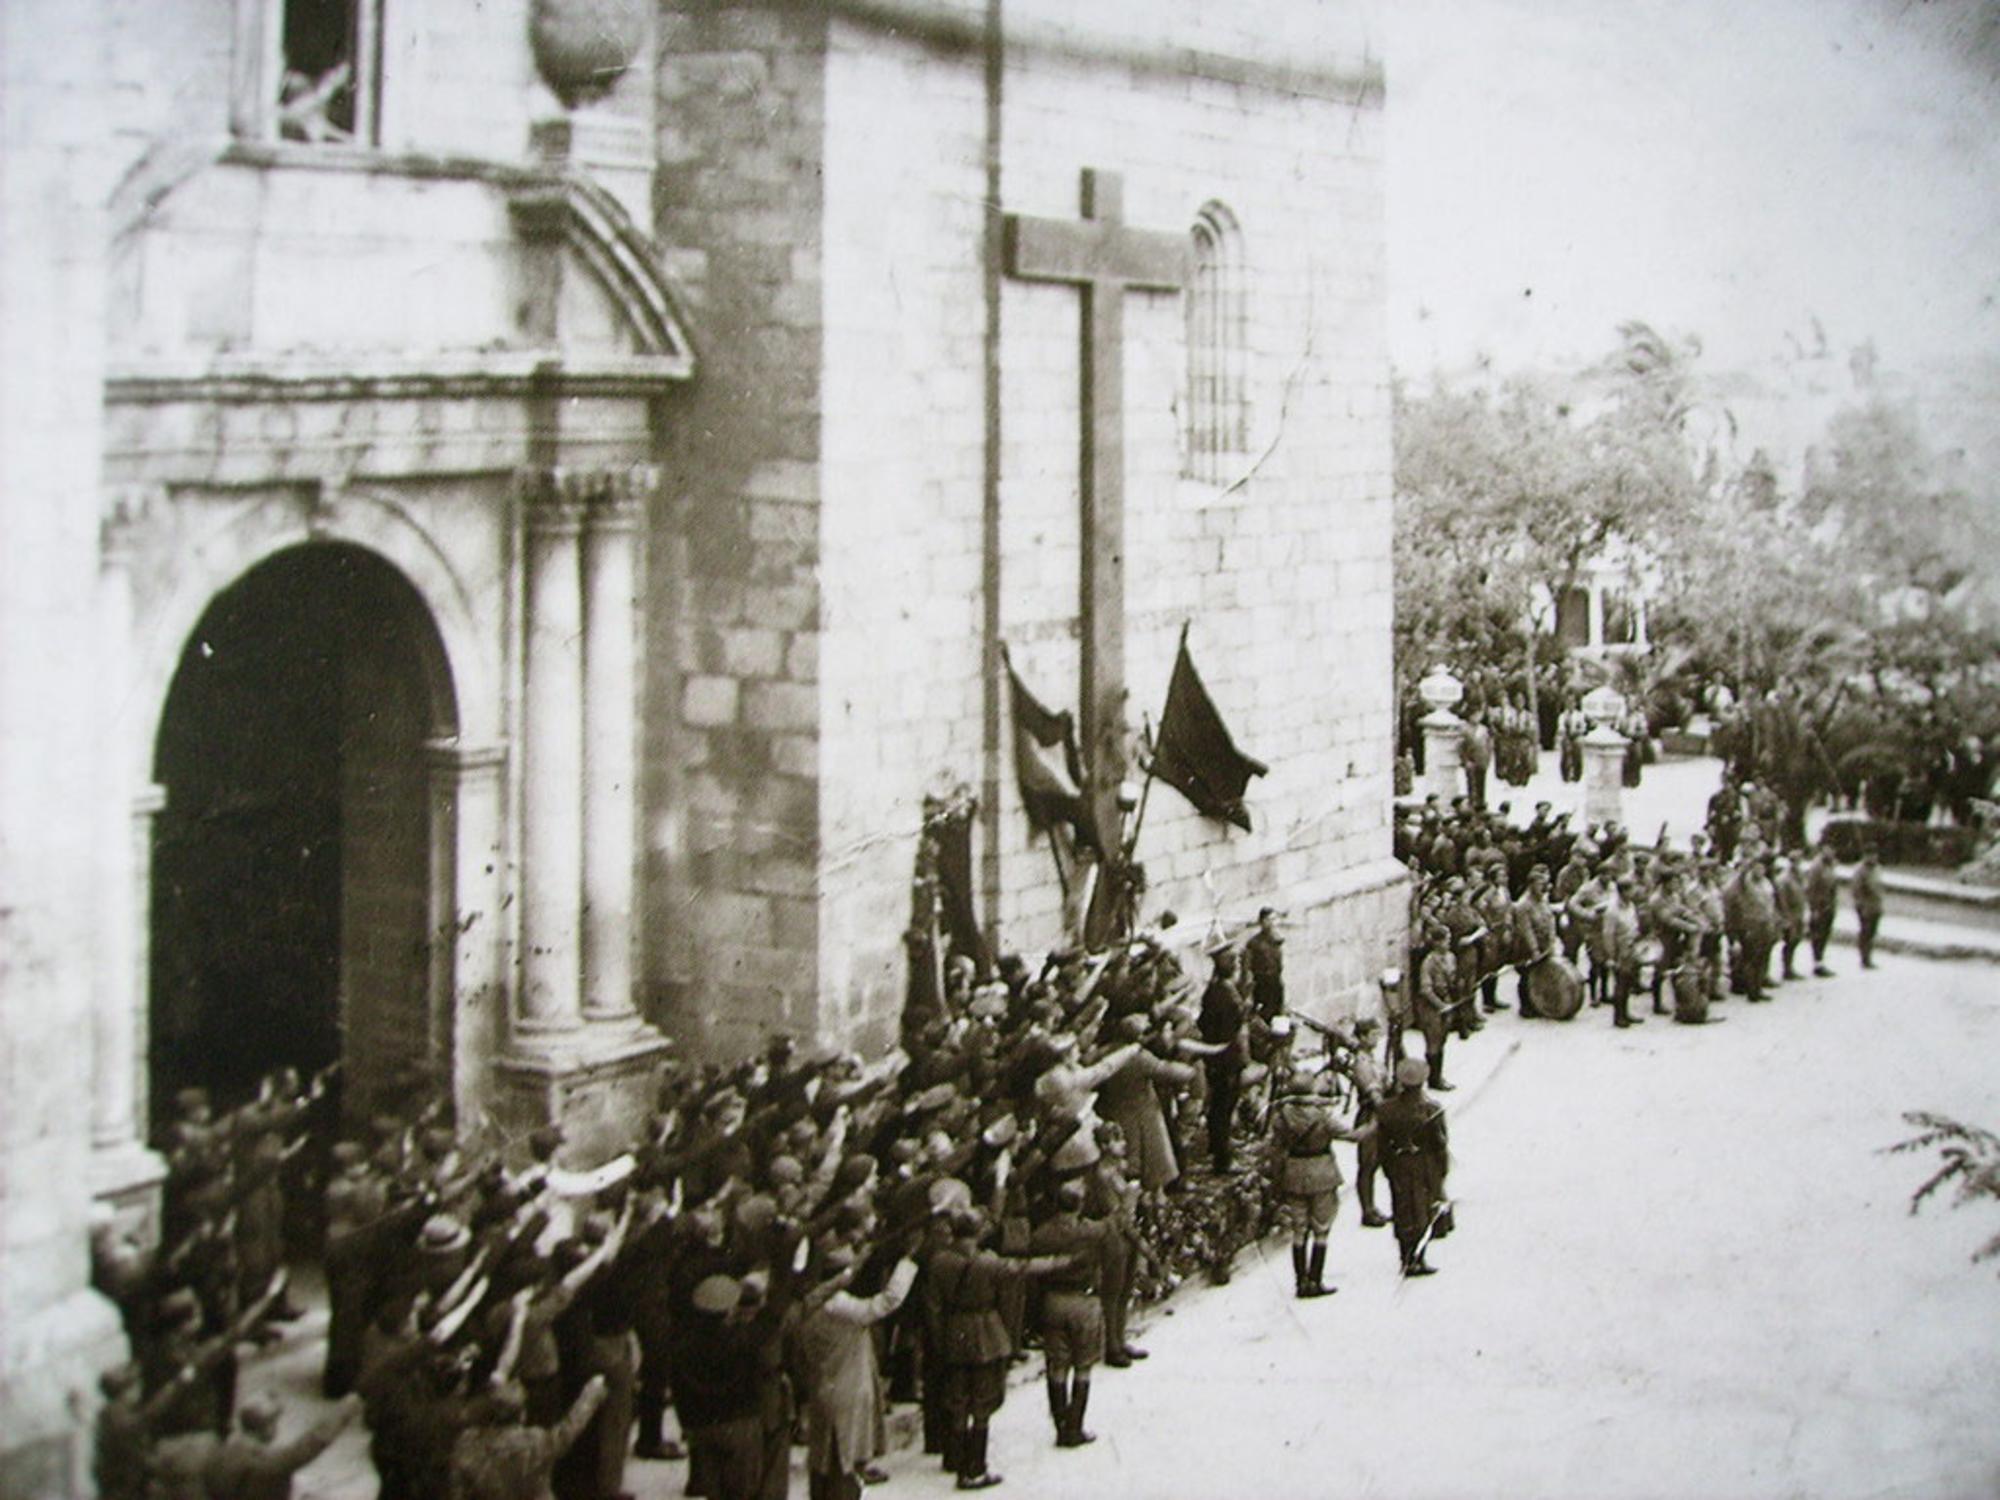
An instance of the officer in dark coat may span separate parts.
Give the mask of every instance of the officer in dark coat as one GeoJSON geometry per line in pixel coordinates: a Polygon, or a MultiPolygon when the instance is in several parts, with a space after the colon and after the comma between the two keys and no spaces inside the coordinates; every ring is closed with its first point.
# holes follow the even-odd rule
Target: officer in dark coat
{"type": "Polygon", "coordinates": [[[1279,929],[1279,913],[1269,906],[1260,909],[1257,928],[1244,944],[1244,957],[1251,983],[1251,998],[1258,1014],[1268,1021],[1277,1016],[1284,1007],[1285,993],[1283,973],[1283,937],[1279,929]]]}
{"type": "Polygon", "coordinates": [[[1426,1064],[1414,1058],[1399,1062],[1396,1071],[1397,1091],[1381,1103],[1376,1120],[1382,1169],[1390,1184],[1393,1219],[1403,1275],[1412,1277],[1433,1274],[1424,1257],[1429,1240],[1440,1232],[1440,1222],[1449,1209],[1445,1193],[1448,1164],[1448,1134],[1443,1108],[1425,1092],[1426,1064]]]}
{"type": "Polygon", "coordinates": [[[1225,947],[1214,954],[1212,975],[1203,995],[1197,1027],[1202,1041],[1224,1049],[1205,1059],[1207,1090],[1207,1128],[1212,1165],[1219,1174],[1232,1170],[1231,1129],[1242,1087],[1242,1075],[1248,1059],[1245,1008],[1235,980],[1237,965],[1235,952],[1225,947]]]}

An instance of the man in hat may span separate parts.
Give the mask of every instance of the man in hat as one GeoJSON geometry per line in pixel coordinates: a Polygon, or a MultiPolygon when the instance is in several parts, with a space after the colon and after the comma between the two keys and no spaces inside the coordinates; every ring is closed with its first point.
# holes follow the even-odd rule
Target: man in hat
{"type": "Polygon", "coordinates": [[[1357,1140],[1357,1132],[1342,1126],[1335,1112],[1332,1074],[1323,1072],[1306,1079],[1294,1078],[1292,1086],[1275,1099],[1271,1113],[1268,1169],[1281,1223],[1290,1229],[1297,1299],[1320,1298],[1336,1291],[1323,1281],[1328,1237],[1337,1209],[1343,1177],[1332,1151],[1335,1140],[1357,1140]]]}
{"type": "Polygon", "coordinates": [[[1424,1256],[1430,1239],[1436,1236],[1448,1207],[1445,1189],[1448,1166],[1448,1135],[1443,1108],[1424,1091],[1427,1074],[1424,1062],[1410,1057],[1397,1063],[1395,1092],[1381,1104],[1376,1121],[1382,1168],[1390,1183],[1393,1219],[1405,1277],[1425,1276],[1433,1273],[1424,1256]]]}
{"type": "Polygon", "coordinates": [[[524,1425],[525,1396],[520,1387],[510,1383],[497,1389],[487,1411],[492,1420],[468,1426],[454,1441],[450,1462],[451,1500],[552,1500],[551,1478],[556,1463],[588,1425],[605,1395],[605,1380],[595,1376],[589,1380],[558,1422],[547,1426],[524,1425]]]}
{"type": "Polygon", "coordinates": [[[1531,998],[1530,972],[1536,965],[1552,956],[1557,946],[1557,919],[1549,899],[1550,881],[1548,866],[1537,863],[1528,872],[1525,891],[1514,907],[1512,944],[1516,957],[1518,1010],[1522,1018],[1536,1018],[1540,1015],[1531,998]]]}
{"type": "Polygon", "coordinates": [[[255,1392],[239,1406],[237,1435],[223,1441],[209,1457],[204,1478],[209,1500],[290,1500],[294,1475],[322,1453],[361,1411],[360,1397],[349,1393],[325,1417],[284,1444],[275,1442],[282,1410],[274,1393],[255,1392]]]}

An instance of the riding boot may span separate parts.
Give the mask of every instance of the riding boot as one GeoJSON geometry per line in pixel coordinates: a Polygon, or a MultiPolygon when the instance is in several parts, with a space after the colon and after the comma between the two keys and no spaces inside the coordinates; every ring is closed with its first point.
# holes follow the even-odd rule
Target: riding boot
{"type": "Polygon", "coordinates": [[[1295,1296],[1305,1297],[1307,1289],[1307,1264],[1308,1252],[1306,1242],[1296,1240],[1291,1247],[1291,1255],[1295,1276],[1295,1296]]]}
{"type": "Polygon", "coordinates": [[[1078,1447],[1094,1442],[1097,1437],[1084,1429],[1083,1422],[1089,1398],[1091,1382],[1080,1374],[1073,1381],[1068,1408],[1068,1423],[1063,1446],[1078,1447]]]}
{"type": "Polygon", "coordinates": [[[1330,1294],[1335,1290],[1324,1285],[1324,1272],[1327,1250],[1324,1240],[1313,1243],[1309,1253],[1309,1264],[1303,1296],[1320,1297],[1330,1294]]]}
{"type": "Polygon", "coordinates": [[[1049,1375],[1046,1379],[1047,1398],[1056,1436],[1057,1446],[1065,1446],[1070,1420],[1071,1399],[1068,1377],[1049,1375]]]}

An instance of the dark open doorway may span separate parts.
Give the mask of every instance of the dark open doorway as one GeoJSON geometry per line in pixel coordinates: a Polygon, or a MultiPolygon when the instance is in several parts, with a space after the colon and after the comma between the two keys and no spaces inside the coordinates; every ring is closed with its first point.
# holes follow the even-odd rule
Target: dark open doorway
{"type": "Polygon", "coordinates": [[[343,544],[310,544],[273,555],[215,597],[187,644],[166,702],[156,745],[155,774],[167,797],[155,827],[151,950],[151,1096],[156,1123],[166,1118],[178,1088],[205,1085],[221,1109],[249,1095],[263,1073],[287,1064],[307,1073],[342,1060],[342,1090],[348,1109],[369,1108],[424,1088],[436,1068],[428,996],[432,832],[423,743],[451,730],[450,690],[435,627],[411,584],[374,554],[343,544]]]}

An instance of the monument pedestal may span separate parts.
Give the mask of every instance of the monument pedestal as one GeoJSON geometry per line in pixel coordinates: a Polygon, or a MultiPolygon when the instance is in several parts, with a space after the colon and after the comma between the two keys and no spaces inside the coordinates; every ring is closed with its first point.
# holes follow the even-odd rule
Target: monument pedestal
{"type": "Polygon", "coordinates": [[[1440,708],[1424,716],[1420,723],[1424,738],[1425,770],[1422,782],[1423,793],[1436,795],[1447,802],[1463,793],[1462,753],[1464,722],[1446,709],[1440,708]]]}
{"type": "Polygon", "coordinates": [[[1600,724],[1583,737],[1580,743],[1584,759],[1584,819],[1589,825],[1623,820],[1622,801],[1624,760],[1627,748],[1626,737],[1600,724]]]}

